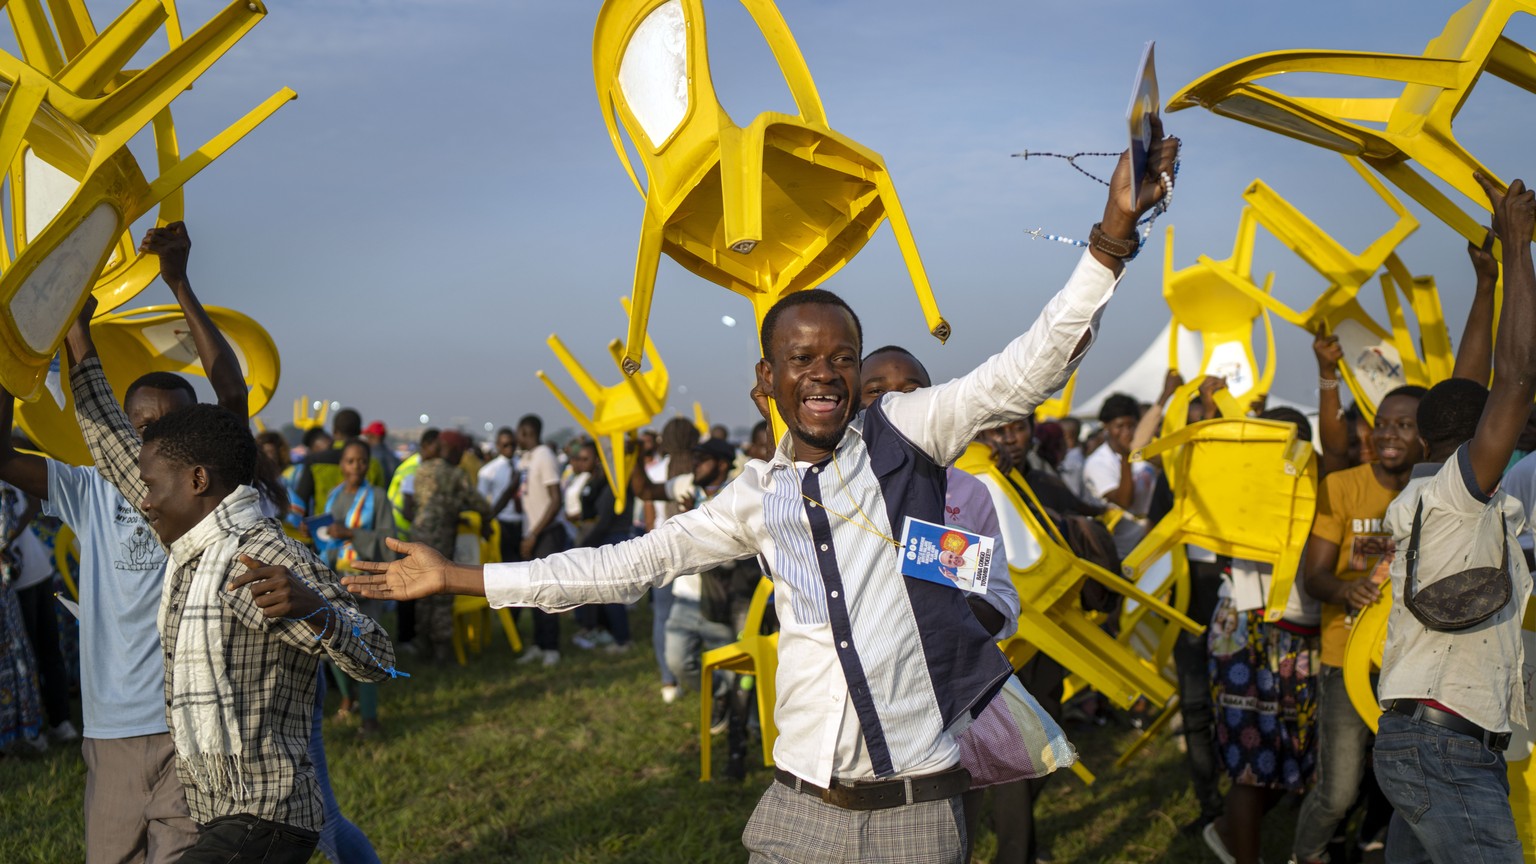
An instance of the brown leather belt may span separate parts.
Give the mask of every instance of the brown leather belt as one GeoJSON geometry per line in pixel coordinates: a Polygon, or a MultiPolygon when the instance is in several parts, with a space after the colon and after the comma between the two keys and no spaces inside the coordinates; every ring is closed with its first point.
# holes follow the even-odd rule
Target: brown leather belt
{"type": "Polygon", "coordinates": [[[846,783],[833,778],[830,788],[823,788],[805,781],[782,769],[776,768],[774,774],[777,781],[799,793],[810,795],[839,808],[851,810],[873,810],[886,809],[914,803],[948,799],[968,791],[970,784],[970,775],[964,768],[959,766],[942,772],[915,777],[846,783]]]}
{"type": "Polygon", "coordinates": [[[1510,732],[1498,733],[1491,732],[1459,715],[1438,709],[1419,700],[1406,698],[1393,700],[1386,706],[1386,710],[1476,738],[1491,751],[1500,752],[1507,750],[1512,736],[1510,732]]]}

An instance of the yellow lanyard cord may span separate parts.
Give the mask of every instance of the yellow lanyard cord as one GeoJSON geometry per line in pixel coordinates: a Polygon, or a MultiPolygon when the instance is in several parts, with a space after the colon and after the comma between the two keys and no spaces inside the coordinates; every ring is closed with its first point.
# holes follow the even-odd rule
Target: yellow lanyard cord
{"type": "MultiPolygon", "coordinates": [[[[902,545],[890,536],[880,531],[862,509],[855,498],[851,494],[840,470],[840,466],[834,450],[832,461],[839,481],[842,485],[845,496],[854,507],[858,515],[864,523],[857,522],[848,516],[831,509],[822,502],[802,492],[802,497],[806,500],[848,523],[877,536],[898,549],[902,545]]],[[[801,486],[803,491],[803,481],[796,466],[797,479],[801,480],[801,486]]]]}

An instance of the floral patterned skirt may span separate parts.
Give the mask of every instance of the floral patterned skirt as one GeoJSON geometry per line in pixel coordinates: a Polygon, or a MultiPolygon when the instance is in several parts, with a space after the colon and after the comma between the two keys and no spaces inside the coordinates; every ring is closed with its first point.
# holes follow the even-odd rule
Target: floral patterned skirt
{"type": "Polygon", "coordinates": [[[1320,640],[1317,630],[1263,622],[1262,611],[1238,612],[1230,598],[1223,597],[1213,615],[1208,636],[1217,747],[1223,765],[1234,782],[1245,785],[1302,792],[1310,786],[1314,775],[1317,696],[1317,675],[1320,640]]]}
{"type": "Polygon", "coordinates": [[[34,739],[40,734],[43,720],[37,671],[32,647],[26,633],[19,604],[14,592],[8,585],[0,584],[0,747],[19,739],[34,739]]]}

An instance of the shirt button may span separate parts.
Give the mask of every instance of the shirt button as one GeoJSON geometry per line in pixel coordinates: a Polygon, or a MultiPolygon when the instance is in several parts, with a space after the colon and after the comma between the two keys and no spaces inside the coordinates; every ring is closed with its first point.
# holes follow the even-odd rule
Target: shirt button
{"type": "Polygon", "coordinates": [[[844,649],[848,648],[848,642],[846,641],[841,641],[840,643],[840,647],[844,649]]]}
{"type": "Polygon", "coordinates": [[[839,592],[838,592],[834,590],[830,593],[830,597],[834,599],[835,599],[839,596],[839,592]]]}
{"type": "Polygon", "coordinates": [[[826,544],[821,544],[820,548],[822,552],[828,551],[828,545],[826,544]]]}
{"type": "Polygon", "coordinates": [[[819,467],[814,467],[811,469],[812,473],[819,474],[819,467]]]}

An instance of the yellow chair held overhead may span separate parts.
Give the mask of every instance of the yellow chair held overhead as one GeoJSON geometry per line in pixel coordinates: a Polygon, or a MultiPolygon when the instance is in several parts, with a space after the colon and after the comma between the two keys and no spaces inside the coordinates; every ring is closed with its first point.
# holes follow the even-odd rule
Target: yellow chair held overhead
{"type": "Polygon", "coordinates": [[[1530,50],[1502,34],[1512,15],[1536,13],[1532,0],[1473,0],[1452,15],[1441,34],[1429,42],[1421,56],[1341,50],[1294,50],[1264,53],[1236,61],[1204,75],[1171,97],[1169,111],[1197,107],[1364,161],[1471,243],[1483,241],[1485,219],[1469,215],[1420,172],[1420,168],[1485,209],[1486,197],[1473,178],[1474,172],[1502,182],[1456,140],[1452,123],[1481,76],[1486,73],[1529,92],[1536,92],[1536,63],[1530,50]],[[1403,84],[1398,96],[1380,98],[1291,96],[1258,83],[1292,73],[1312,73],[1349,79],[1375,79],[1403,84]]]}
{"type": "Polygon", "coordinates": [[[236,0],[191,35],[182,39],[174,0],[136,0],[99,35],[79,0],[51,1],[52,27],[38,0],[17,0],[6,5],[24,58],[0,51],[0,170],[5,171],[8,199],[0,232],[0,383],[22,399],[35,399],[63,335],[93,289],[107,310],[128,300],[157,274],[157,261],[138,255],[130,226],[160,203],[157,223],[181,217],[180,187],[295,95],[284,88],[190,155],[180,156],[168,106],[266,14],[261,2],[236,0]],[[159,174],[151,181],[126,146],[135,135],[152,124],[159,174]],[[139,71],[125,69],[164,26],[171,47],[139,71]]]}
{"type": "Polygon", "coordinates": [[[1274,568],[1264,619],[1273,622],[1283,614],[1312,522],[1316,497],[1316,476],[1312,446],[1299,438],[1293,423],[1226,417],[1192,424],[1132,454],[1132,459],[1145,459],[1164,454],[1164,465],[1175,462],[1174,506],[1124,558],[1125,577],[1137,582],[1152,563],[1178,545],[1192,544],[1219,554],[1269,564],[1274,568]]]}
{"type": "Polygon", "coordinates": [[[325,428],[329,411],[329,402],[322,400],[312,403],[306,395],[302,395],[294,401],[293,412],[293,425],[302,432],[306,432],[312,429],[321,429],[325,428]],[[319,409],[311,411],[317,404],[319,409]]]}
{"type": "Polygon", "coordinates": [[[1272,324],[1266,308],[1247,292],[1235,288],[1233,283],[1244,283],[1258,293],[1270,293],[1274,274],[1267,276],[1262,290],[1252,282],[1251,266],[1256,224],[1254,214],[1246,207],[1242,213],[1232,256],[1217,262],[1202,254],[1193,265],[1176,271],[1173,266],[1174,226],[1167,227],[1162,291],[1176,325],[1170,329],[1169,349],[1170,369],[1179,369],[1177,337],[1180,327],[1200,334],[1204,343],[1200,375],[1224,378],[1231,395],[1249,402],[1267,393],[1276,367],[1272,324]],[[1253,323],[1262,316],[1267,345],[1264,369],[1260,373],[1253,347],[1253,323]]]}
{"type": "Polygon", "coordinates": [[[773,713],[775,708],[778,632],[762,635],[763,620],[773,596],[773,581],[765,577],[759,583],[753,595],[739,640],[733,644],[710,650],[702,654],[701,689],[701,781],[710,781],[712,756],[711,734],[713,699],[708,697],[713,691],[713,676],[715,672],[732,672],[753,676],[761,732],[762,754],[765,767],[774,765],[773,749],[777,734],[773,713]]]}
{"type": "MultiPolygon", "coordinates": [[[[614,493],[616,512],[621,512],[626,499],[630,468],[629,455],[625,451],[625,436],[650,424],[665,406],[669,387],[669,374],[648,335],[644,337],[645,351],[650,360],[651,368],[642,373],[621,376],[619,383],[605,387],[599,384],[575,358],[557,336],[553,334],[546,341],[592,405],[590,414],[582,410],[541,370],[536,373],[597,446],[607,480],[614,493]]],[[[616,365],[622,365],[622,342],[614,339],[607,347],[616,365]]],[[[628,300],[621,300],[627,313],[630,308],[628,300]]]]}
{"type": "Polygon", "coordinates": [[[1417,220],[1357,158],[1345,158],[1395,215],[1395,223],[1360,253],[1351,252],[1265,183],[1254,179],[1245,192],[1246,212],[1265,229],[1324,278],[1329,284],[1305,310],[1297,310],[1227,270],[1219,270],[1233,287],[1285,321],[1312,332],[1323,328],[1337,336],[1344,351],[1343,373],[1349,387],[1368,417],[1374,415],[1374,406],[1385,393],[1406,383],[1425,386],[1449,376],[1454,362],[1433,279],[1413,276],[1393,250],[1419,226],[1417,220]],[[1364,284],[1379,273],[1388,315],[1388,327],[1381,326],[1360,306],[1357,297],[1364,284]],[[1418,337],[1409,329],[1398,293],[1408,299],[1418,324],[1418,337]]]}
{"type": "Polygon", "coordinates": [[[607,0],[600,10],[594,36],[593,61],[598,100],[612,142],[630,178],[645,199],[633,289],[634,307],[622,363],[626,375],[637,372],[660,255],[664,252],[690,271],[751,300],[757,323],[782,295],[818,286],[855,256],[888,216],[929,328],[942,342],[951,330],[941,317],[888,171],[879,155],[830,128],[812,77],[789,29],[771,0],[740,0],[768,43],[799,114],[761,113],[745,127],[737,126],[718,101],[711,78],[702,0],[607,0]],[[638,174],[626,150],[623,135],[631,140],[644,175],[638,174]]]}
{"type": "MultiPolygon", "coordinates": [[[[130,384],[146,372],[161,371],[200,376],[205,374],[180,307],[166,305],[110,313],[92,320],[91,334],[114,394],[121,400],[130,384]]],[[[269,333],[258,323],[242,313],[219,307],[206,307],[209,317],[230,343],[249,391],[249,411],[253,416],[267,405],[279,382],[280,362],[277,348],[269,333]]],[[[72,388],[63,385],[64,404],[60,406],[50,394],[32,402],[17,402],[17,424],[37,446],[46,450],[51,457],[73,464],[89,464],[91,460],[75,417],[72,388]]]]}

